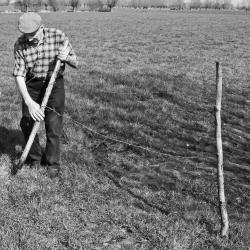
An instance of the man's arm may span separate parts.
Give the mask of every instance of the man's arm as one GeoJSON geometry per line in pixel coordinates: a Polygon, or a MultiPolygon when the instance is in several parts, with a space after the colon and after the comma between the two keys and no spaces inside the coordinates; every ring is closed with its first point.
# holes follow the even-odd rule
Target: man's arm
{"type": "Polygon", "coordinates": [[[60,40],[61,48],[60,46],[57,58],[61,60],[62,62],[66,63],[70,66],[74,68],[77,68],[78,66],[78,60],[73,48],[70,42],[69,43],[69,38],[61,31],[57,31],[61,34],[61,38],[60,40]],[[68,40],[68,45],[66,49],[63,49],[63,45],[64,45],[66,40],[68,40]]]}
{"type": "Polygon", "coordinates": [[[30,114],[33,120],[40,121],[44,119],[44,114],[40,108],[40,105],[34,101],[33,100],[30,96],[29,94],[26,86],[24,77],[20,76],[18,76],[14,79],[16,79],[16,83],[19,91],[24,101],[28,108],[30,114]]]}
{"type": "Polygon", "coordinates": [[[74,52],[73,51],[72,49],[71,52],[69,47],[65,48],[67,49],[60,48],[59,50],[58,59],[62,60],[61,61],[66,63],[70,65],[71,67],[76,68],[78,67],[78,63],[77,58],[74,52]]]}

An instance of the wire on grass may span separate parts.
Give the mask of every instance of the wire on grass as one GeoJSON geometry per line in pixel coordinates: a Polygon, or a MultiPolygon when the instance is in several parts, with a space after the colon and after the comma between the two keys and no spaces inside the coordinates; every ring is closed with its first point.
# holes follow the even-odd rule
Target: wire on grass
{"type": "MultiPolygon", "coordinates": [[[[172,157],[182,159],[187,159],[196,158],[196,156],[177,156],[160,152],[157,151],[148,147],[145,147],[138,145],[133,144],[129,142],[107,136],[95,130],[90,128],[81,122],[77,121],[70,117],[63,117],[70,120],[76,124],[80,125],[81,126],[92,133],[102,137],[106,139],[114,142],[119,143],[132,147],[137,148],[150,153],[155,154],[169,158],[170,157],[172,157]]],[[[54,109],[50,107],[46,106],[46,108],[54,112],[59,116],[63,116],[54,109]]]]}

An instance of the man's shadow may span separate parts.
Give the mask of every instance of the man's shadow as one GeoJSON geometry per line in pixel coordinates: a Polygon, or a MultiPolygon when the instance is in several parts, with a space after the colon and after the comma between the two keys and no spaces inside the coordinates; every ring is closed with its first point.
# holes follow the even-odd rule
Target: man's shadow
{"type": "Polygon", "coordinates": [[[3,126],[0,126],[0,156],[4,155],[2,154],[7,154],[10,158],[12,163],[21,155],[22,147],[24,144],[24,139],[21,130],[10,129],[3,126]]]}

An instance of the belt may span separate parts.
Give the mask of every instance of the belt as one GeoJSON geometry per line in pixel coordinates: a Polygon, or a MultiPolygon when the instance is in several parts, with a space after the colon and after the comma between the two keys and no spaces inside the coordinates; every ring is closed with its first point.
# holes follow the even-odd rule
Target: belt
{"type": "MultiPolygon", "coordinates": [[[[33,77],[35,78],[30,78],[26,79],[26,82],[40,81],[44,82],[48,82],[50,79],[51,78],[41,77],[33,77]]],[[[54,80],[62,79],[63,77],[63,75],[61,75],[55,78],[57,79],[54,80]]]]}

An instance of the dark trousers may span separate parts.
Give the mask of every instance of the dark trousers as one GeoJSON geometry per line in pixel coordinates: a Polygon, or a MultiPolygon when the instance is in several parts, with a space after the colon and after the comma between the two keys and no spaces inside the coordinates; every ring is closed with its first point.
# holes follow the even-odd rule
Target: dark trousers
{"type": "MultiPolygon", "coordinates": [[[[27,160],[39,162],[43,161],[43,164],[50,166],[55,165],[60,165],[60,138],[62,133],[63,121],[62,117],[64,110],[65,98],[64,81],[62,77],[57,79],[52,90],[47,106],[55,110],[58,113],[56,113],[46,107],[45,112],[45,120],[44,118],[46,132],[46,136],[47,140],[44,155],[39,142],[39,136],[37,134],[31,148],[27,160]],[[59,113],[60,115],[56,114],[59,113]]],[[[44,82],[43,80],[32,80],[27,84],[27,88],[30,95],[33,100],[40,104],[42,102],[48,82],[44,82]]],[[[34,125],[34,121],[31,117],[29,113],[28,109],[23,100],[22,107],[22,113],[23,115],[20,124],[24,137],[26,143],[34,125]]]]}

